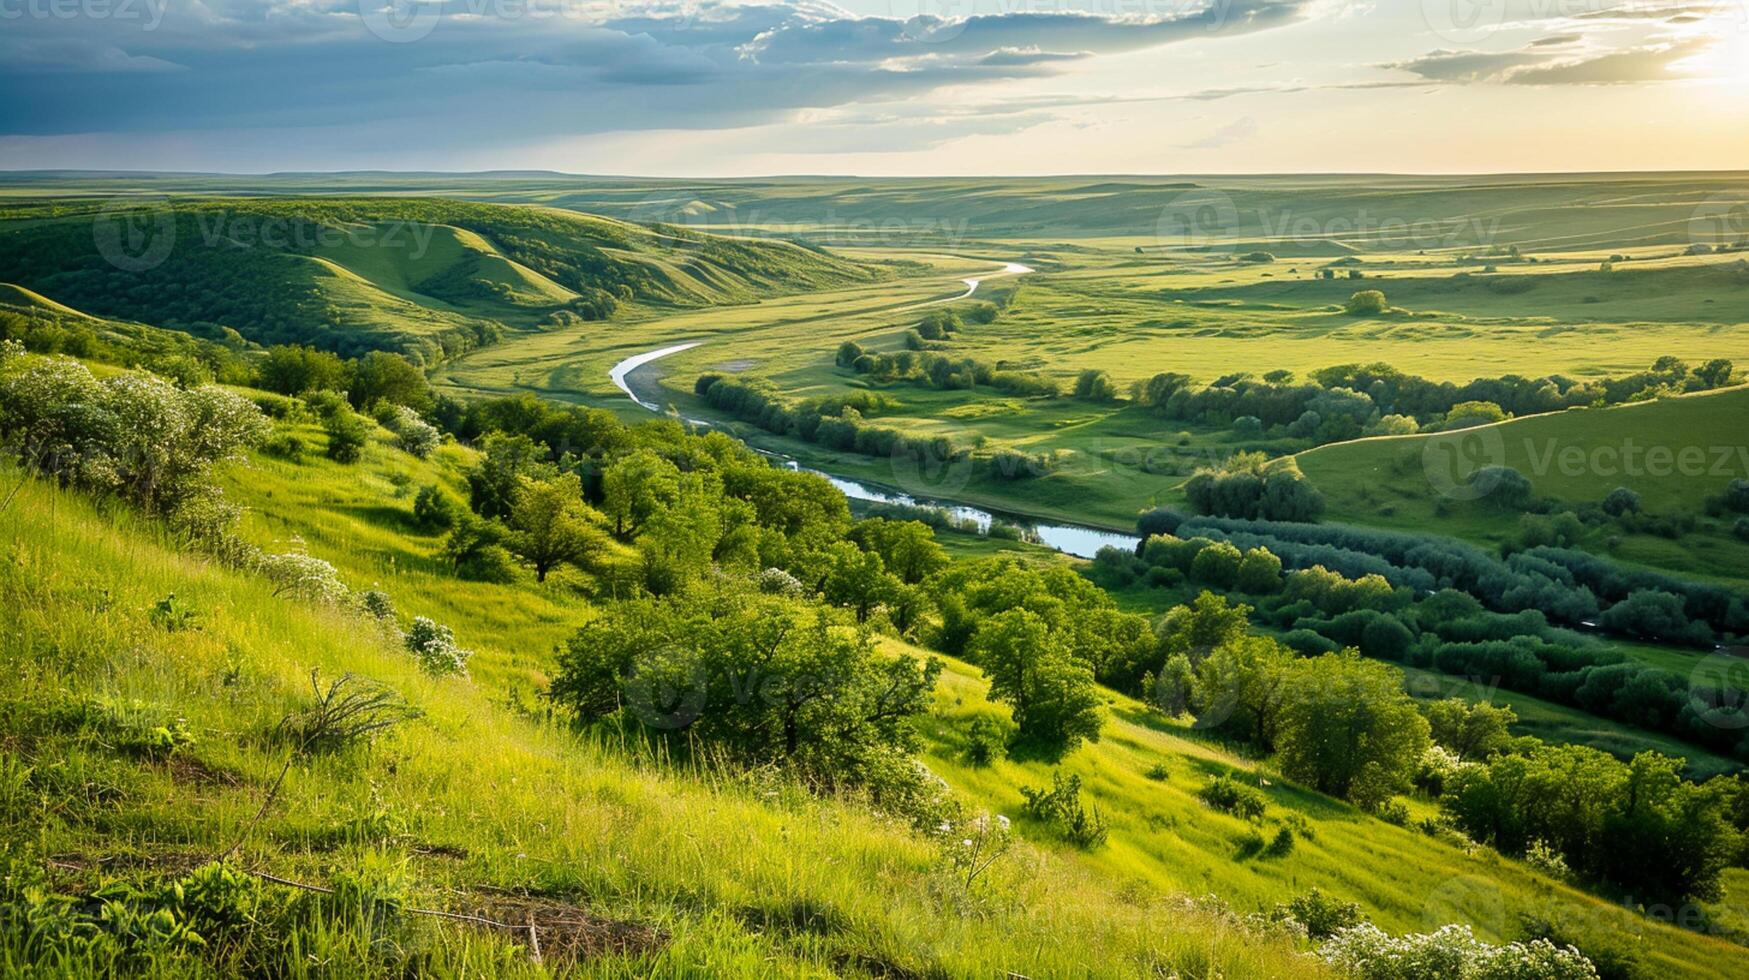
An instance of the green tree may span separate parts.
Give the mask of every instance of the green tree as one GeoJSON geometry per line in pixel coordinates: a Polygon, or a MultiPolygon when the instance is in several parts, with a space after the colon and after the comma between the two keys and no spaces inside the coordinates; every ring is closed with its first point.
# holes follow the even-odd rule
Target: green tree
{"type": "Polygon", "coordinates": [[[679,496],[680,472],[674,463],[646,448],[624,456],[611,465],[603,472],[603,510],[614,523],[614,534],[623,540],[635,537],[652,515],[675,500],[679,496]]]}
{"type": "Polygon", "coordinates": [[[371,351],[354,363],[348,395],[354,406],[361,409],[370,409],[383,402],[405,406],[423,414],[430,412],[435,404],[435,394],[423,373],[399,354],[383,351],[371,351]]]}
{"type": "Polygon", "coordinates": [[[1223,589],[1231,589],[1237,582],[1243,556],[1237,547],[1227,541],[1217,541],[1202,549],[1192,562],[1190,573],[1194,578],[1223,589]]]}
{"type": "Polygon", "coordinates": [[[1363,785],[1376,801],[1408,785],[1411,775],[1429,745],[1429,725],[1403,690],[1399,671],[1350,651],[1297,661],[1294,667],[1280,717],[1277,743],[1283,774],[1329,794],[1346,797],[1363,785]]]}
{"type": "Polygon", "coordinates": [[[1268,595],[1280,590],[1281,584],[1282,561],[1265,548],[1257,547],[1245,551],[1236,575],[1236,588],[1240,591],[1256,595],[1268,595]]]}
{"type": "Polygon", "coordinates": [[[283,394],[297,396],[316,390],[345,391],[349,382],[349,367],[335,354],[300,345],[282,345],[269,348],[257,367],[256,383],[262,388],[283,394]]]}
{"type": "Polygon", "coordinates": [[[831,549],[828,569],[820,589],[828,602],[853,609],[858,622],[865,622],[873,609],[884,601],[900,583],[896,578],[887,572],[880,556],[872,551],[864,551],[849,542],[840,542],[831,549]]]}
{"type": "Polygon", "coordinates": [[[510,513],[520,480],[527,479],[545,480],[557,475],[556,467],[547,461],[547,449],[525,435],[492,432],[481,441],[482,454],[479,462],[468,475],[471,508],[476,512],[489,518],[502,518],[510,513]]]}
{"type": "Polygon", "coordinates": [[[1497,707],[1486,702],[1469,703],[1458,697],[1428,703],[1424,709],[1433,741],[1467,761],[1481,760],[1507,748],[1512,742],[1510,727],[1518,718],[1509,706],[1497,707]]]}
{"type": "Polygon", "coordinates": [[[608,549],[607,535],[597,527],[599,517],[583,502],[580,478],[574,474],[562,474],[546,480],[521,478],[514,496],[508,522],[511,532],[506,542],[510,550],[528,562],[535,572],[537,582],[543,582],[550,571],[563,563],[586,569],[608,549]]]}
{"type": "Polygon", "coordinates": [[[1085,401],[1098,402],[1109,402],[1117,400],[1119,389],[1108,373],[1095,369],[1082,370],[1077,378],[1074,389],[1074,397],[1085,401]]]}
{"type": "Polygon", "coordinates": [[[1224,730],[1248,741],[1265,752],[1274,748],[1294,658],[1292,652],[1269,638],[1243,635],[1222,642],[1197,663],[1191,703],[1199,727],[1224,730]]]}
{"type": "Polygon", "coordinates": [[[1083,740],[1098,741],[1101,722],[1099,696],[1092,671],[1074,661],[1040,615],[1019,607],[991,616],[980,624],[970,643],[970,654],[990,679],[990,698],[1009,704],[1021,738],[1067,751],[1083,740]]]}
{"type": "Polygon", "coordinates": [[[1156,630],[1162,659],[1177,654],[1185,655],[1194,666],[1215,649],[1246,635],[1248,631],[1251,607],[1246,605],[1229,605],[1227,597],[1204,591],[1189,604],[1175,607],[1168,612],[1156,630]]]}
{"type": "Polygon", "coordinates": [[[916,584],[947,565],[948,559],[945,549],[935,540],[933,529],[920,521],[895,521],[882,518],[870,518],[856,523],[851,529],[850,538],[865,549],[879,554],[886,568],[906,584],[916,584]]]}

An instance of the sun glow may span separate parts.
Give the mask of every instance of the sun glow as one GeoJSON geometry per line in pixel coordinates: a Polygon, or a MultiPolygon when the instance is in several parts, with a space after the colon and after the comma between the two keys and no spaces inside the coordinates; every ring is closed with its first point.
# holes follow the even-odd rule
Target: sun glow
{"type": "Polygon", "coordinates": [[[1679,64],[1679,68],[1701,79],[1725,82],[1733,86],[1733,93],[1740,97],[1749,95],[1749,11],[1719,15],[1701,25],[1691,36],[1709,41],[1705,50],[1679,64]]]}

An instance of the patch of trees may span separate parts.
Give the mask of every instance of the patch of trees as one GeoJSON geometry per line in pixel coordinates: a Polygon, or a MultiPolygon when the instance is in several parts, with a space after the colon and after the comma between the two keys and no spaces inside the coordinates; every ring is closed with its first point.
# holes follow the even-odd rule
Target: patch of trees
{"type": "Polygon", "coordinates": [[[868,352],[853,341],[845,341],[838,349],[836,364],[881,383],[910,382],[941,390],[966,390],[981,386],[1019,397],[1055,398],[1061,393],[1057,382],[1039,374],[1008,369],[1000,363],[994,364],[969,357],[955,357],[926,350],[911,349],[890,353],[868,352]]]}
{"type": "MultiPolygon", "coordinates": [[[[1335,525],[1316,525],[1197,516],[1184,519],[1178,526],[1178,535],[1228,539],[1242,547],[1263,546],[1280,556],[1289,569],[1321,564],[1351,575],[1375,571],[1400,584],[1423,591],[1433,588],[1453,588],[1472,594],[1490,608],[1509,613],[1536,608],[1563,622],[1578,623],[1594,620],[1601,610],[1639,591],[1663,591],[1681,597],[1688,621],[1709,625],[1718,634],[1749,631],[1743,598],[1727,588],[1646,570],[1628,569],[1588,553],[1565,548],[1533,547],[1502,558],[1464,542],[1432,535],[1335,525]],[[1393,568],[1371,564],[1381,560],[1393,568]],[[1322,551],[1320,545],[1340,551],[1322,551]]],[[[1680,627],[1670,637],[1699,643],[1699,636],[1680,627]]]]}
{"type": "Polygon", "coordinates": [[[1397,793],[1406,791],[1429,742],[1429,725],[1403,690],[1398,671],[1350,651],[1304,658],[1277,641],[1246,632],[1246,606],[1229,607],[1224,599],[1205,592],[1178,616],[1168,654],[1150,688],[1151,701],[1174,715],[1188,709],[1199,725],[1249,743],[1261,751],[1277,753],[1283,775],[1348,800],[1375,811],[1397,793]]]}
{"type": "Polygon", "coordinates": [[[1440,808],[1467,836],[1510,853],[1522,854],[1535,847],[1551,848],[1574,873],[1631,895],[1635,902],[1679,904],[1689,899],[1708,900],[1718,897],[1720,873],[1735,857],[1741,838],[1727,814],[1740,805],[1742,789],[1736,780],[1715,780],[1699,786],[1681,779],[1681,760],[1644,751],[1625,763],[1599,750],[1574,745],[1551,745],[1533,741],[1523,750],[1495,754],[1483,761],[1461,763],[1446,779],[1440,808]]]}
{"type": "Polygon", "coordinates": [[[1200,469],[1183,487],[1193,509],[1203,514],[1248,519],[1301,522],[1315,521],[1325,508],[1322,496],[1296,468],[1279,465],[1271,466],[1261,453],[1238,453],[1220,467],[1200,469]]]}
{"type": "Polygon", "coordinates": [[[400,355],[383,351],[372,351],[350,361],[329,352],[302,345],[282,345],[269,348],[256,366],[254,386],[284,395],[301,396],[320,391],[343,392],[356,409],[372,410],[384,405],[404,406],[423,415],[431,415],[437,407],[437,396],[422,371],[400,355]]]}
{"type": "Polygon", "coordinates": [[[1183,374],[1163,373],[1136,384],[1131,391],[1136,402],[1161,417],[1229,428],[1240,418],[1255,418],[1266,436],[1305,439],[1320,443],[1431,428],[1456,428],[1506,417],[1585,406],[1598,407],[1729,385],[1734,366],[1719,358],[1695,368],[1673,357],[1663,357],[1646,371],[1610,379],[1583,381],[1558,375],[1536,378],[1514,375],[1476,379],[1461,385],[1416,377],[1383,363],[1341,365],[1315,371],[1307,381],[1296,383],[1290,375],[1270,375],[1261,380],[1237,373],[1200,386],[1183,374]]]}
{"type": "Polygon", "coordinates": [[[855,786],[883,795],[921,793],[923,776],[909,760],[917,745],[912,720],[927,709],[942,663],[878,653],[870,631],[836,626],[817,608],[799,600],[732,589],[700,589],[687,594],[616,602],[575,634],[561,653],[549,696],[587,723],[616,719],[684,751],[696,740],[746,765],[780,764],[821,788],[855,786]]]}
{"type": "Polygon", "coordinates": [[[1583,553],[1538,548],[1500,560],[1463,544],[1443,554],[1440,540],[1386,531],[1177,517],[1169,512],[1152,512],[1143,519],[1150,526],[1175,526],[1181,536],[1159,533],[1145,538],[1134,557],[1112,548],[1098,555],[1088,574],[1100,582],[1121,586],[1140,578],[1169,587],[1188,580],[1210,588],[1258,596],[1259,615],[1286,632],[1285,644],[1306,655],[1352,646],[1367,655],[1458,676],[1490,678],[1503,686],[1653,731],[1664,731],[1723,753],[1749,752],[1733,692],[1716,684],[1628,661],[1578,632],[1551,623],[1551,616],[1575,623],[1591,615],[1603,629],[1651,642],[1709,644],[1714,634],[1697,614],[1741,609],[1728,591],[1610,565],[1583,553]],[[1599,604],[1585,581],[1621,598],[1598,613],[1599,604]],[[1375,551],[1418,564],[1394,565],[1375,551]],[[1262,534],[1240,528],[1271,528],[1280,534],[1262,534]],[[1659,590],[1660,583],[1685,592],[1659,590]]]}
{"type": "Polygon", "coordinates": [[[215,330],[211,339],[179,331],[125,323],[98,323],[82,316],[59,313],[39,306],[0,306],[0,341],[13,340],[30,353],[47,355],[58,354],[130,368],[145,368],[186,388],[213,382],[236,385],[249,383],[252,373],[247,354],[248,342],[234,331],[215,330]]]}
{"type": "Polygon", "coordinates": [[[935,464],[961,459],[967,454],[945,436],[921,437],[870,423],[855,404],[843,401],[790,404],[766,381],[747,381],[706,373],[695,383],[695,391],[715,408],[774,433],[813,442],[829,448],[877,457],[902,457],[935,464]]]}

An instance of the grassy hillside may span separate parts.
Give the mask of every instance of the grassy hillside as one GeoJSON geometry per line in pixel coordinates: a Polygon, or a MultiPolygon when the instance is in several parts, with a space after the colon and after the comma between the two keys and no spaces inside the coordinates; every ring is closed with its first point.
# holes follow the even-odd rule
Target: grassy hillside
{"type": "Polygon", "coordinates": [[[762,295],[877,279],[873,270],[788,242],[740,240],[674,229],[655,229],[553,209],[386,198],[342,198],[285,200],[200,198],[118,205],[59,199],[0,209],[0,277],[86,313],[169,326],[216,338],[227,327],[258,343],[307,342],[350,354],[382,347],[429,361],[492,342],[507,329],[547,328],[608,317],[622,302],[690,306],[744,302],[762,295]]]}
{"type": "MultiPolygon", "coordinates": [[[[992,874],[991,900],[963,913],[934,846],[848,801],[818,800],[782,783],[640,758],[626,746],[589,743],[513,704],[490,678],[432,680],[360,618],[277,597],[267,584],[176,553],[152,527],[39,483],[26,483],[0,520],[0,646],[8,663],[0,725],[7,901],[29,884],[59,894],[104,893],[126,908],[118,882],[149,889],[215,859],[240,841],[236,866],[349,894],[333,901],[262,882],[255,927],[208,951],[144,945],[120,963],[77,956],[29,964],[55,971],[197,973],[201,955],[214,972],[321,973],[320,963],[346,963],[348,975],[441,974],[543,975],[576,965],[584,976],[848,976],[1033,974],[1318,976],[1316,964],[1206,911],[1126,889],[1062,856],[1025,847],[992,874]],[[420,713],[369,745],[344,749],[292,765],[277,792],[271,789],[289,751],[275,726],[309,706],[311,669],[327,682],[350,673],[387,686],[420,713]],[[413,906],[537,925],[546,960],[531,963],[527,934],[401,912],[413,906]],[[151,611],[170,595],[188,618],[171,631],[151,611]]],[[[6,930],[0,970],[21,971],[23,932],[6,930]]],[[[462,624],[464,639],[493,649],[490,635],[462,624]]],[[[44,911],[42,891],[22,898],[44,911]]]]}
{"type": "MultiPolygon", "coordinates": [[[[1516,937],[1521,915],[1536,913],[1582,924],[1584,932],[1638,936],[1649,965],[1668,975],[1705,975],[1735,962],[1736,948],[1648,924],[1595,897],[1553,883],[1486,850],[1464,850],[1366,816],[1353,808],[1266,776],[1271,812],[1263,831],[1303,820],[1309,828],[1288,857],[1243,857],[1239,853],[1250,824],[1210,811],[1193,795],[1215,773],[1231,773],[1255,782],[1266,775],[1257,766],[1184,724],[1167,722],[1129,698],[1106,694],[1112,718],[1102,741],[1070,755],[1063,767],[1082,776],[1089,799],[1109,822],[1111,844],[1086,853],[1056,843],[1051,829],[1020,819],[1020,788],[1048,785],[1054,765],[1044,760],[1009,759],[988,768],[971,767],[963,757],[965,721],[972,715],[1005,712],[985,699],[987,685],[975,667],[951,659],[925,730],[928,765],[974,806],[1015,816],[1023,833],[1060,865],[1148,906],[1180,894],[1213,894],[1242,912],[1263,911],[1313,886],[1360,903],[1370,917],[1391,931],[1421,931],[1459,920],[1498,940],[1516,937]],[[1163,780],[1147,776],[1156,764],[1168,773],[1163,780]]],[[[410,460],[379,433],[360,465],[345,466],[314,457],[298,463],[259,457],[227,479],[227,492],[250,507],[246,535],[260,545],[282,548],[296,542],[340,567],[348,582],[387,589],[404,611],[455,624],[460,642],[479,651],[472,663],[475,689],[510,692],[511,704],[529,704],[547,680],[551,651],[589,612],[590,582],[574,572],[561,572],[544,584],[497,585],[457,581],[437,558],[441,537],[416,530],[410,519],[412,488],[433,481],[460,490],[460,472],[475,462],[470,451],[451,445],[426,462],[410,460]]],[[[1726,899],[1709,914],[1730,921],[1749,881],[1733,870],[1726,899]]],[[[318,446],[322,437],[312,425],[292,430],[318,446]]],[[[1003,548],[994,543],[972,550],[979,554],[1003,548]]],[[[896,640],[888,649],[915,653],[896,640]]]]}
{"type": "MultiPolygon", "coordinates": [[[[1518,534],[1520,515],[1487,499],[1469,500],[1465,489],[1478,467],[1508,465],[1527,477],[1536,496],[1551,498],[1557,510],[1599,503],[1613,488],[1625,486],[1638,494],[1647,513],[1699,516],[1708,498],[1719,495],[1730,480],[1749,478],[1749,439],[1743,421],[1749,414],[1749,387],[1740,387],[1602,409],[1568,411],[1511,420],[1458,433],[1376,438],[1320,447],[1295,456],[1296,463],[1325,495],[1331,519],[1408,528],[1438,525],[1444,533],[1497,542],[1518,534]]],[[[1696,529],[1675,540],[1603,525],[1585,543],[1600,550],[1611,547],[1619,557],[1687,572],[1741,579],[1749,563],[1749,544],[1732,535],[1728,520],[1701,519],[1696,529]]]]}

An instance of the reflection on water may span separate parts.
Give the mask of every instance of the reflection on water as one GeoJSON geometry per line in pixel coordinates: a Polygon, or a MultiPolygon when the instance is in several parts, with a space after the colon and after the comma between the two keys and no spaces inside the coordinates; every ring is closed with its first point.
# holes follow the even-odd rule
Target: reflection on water
{"type": "Polygon", "coordinates": [[[1043,545],[1076,557],[1092,558],[1101,547],[1112,546],[1131,551],[1139,541],[1139,537],[1079,525],[1039,521],[1019,515],[989,511],[956,502],[917,497],[896,491],[889,491],[830,474],[802,468],[793,460],[784,458],[789,468],[818,473],[852,500],[934,508],[945,511],[957,521],[975,524],[982,531],[987,531],[996,520],[1022,528],[1043,545]]]}

